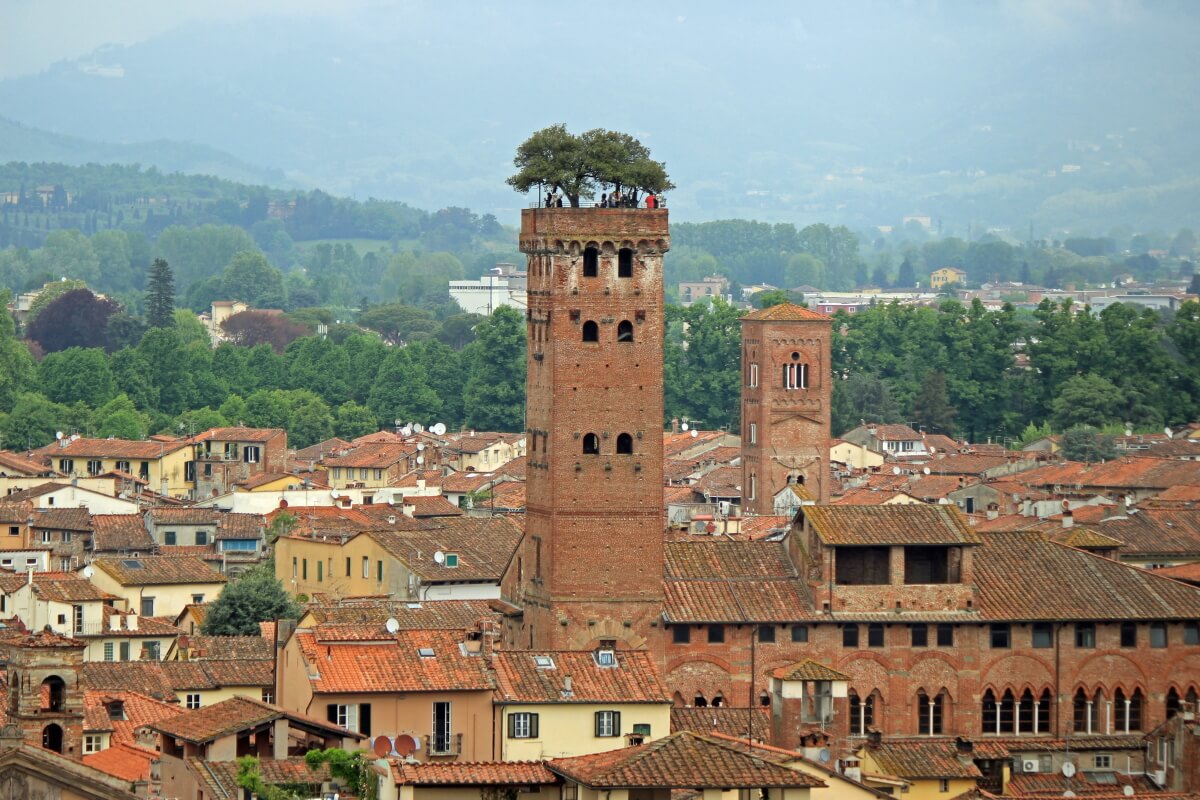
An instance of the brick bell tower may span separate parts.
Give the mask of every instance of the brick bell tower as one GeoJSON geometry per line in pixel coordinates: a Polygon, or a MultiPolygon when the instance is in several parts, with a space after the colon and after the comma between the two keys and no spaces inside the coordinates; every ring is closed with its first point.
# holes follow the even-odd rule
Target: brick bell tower
{"type": "Polygon", "coordinates": [[[526,530],[515,563],[515,598],[525,611],[521,622],[507,631],[510,647],[576,650],[609,641],[625,647],[657,647],[663,596],[663,254],[669,249],[668,212],[664,209],[539,208],[523,210],[520,247],[528,262],[527,495],[526,530]]]}
{"type": "Polygon", "coordinates": [[[830,486],[829,455],[831,424],[831,318],[794,304],[786,303],[753,312],[742,317],[742,420],[743,510],[757,514],[774,514],[774,496],[790,484],[799,484],[818,503],[828,503],[830,486]]]}

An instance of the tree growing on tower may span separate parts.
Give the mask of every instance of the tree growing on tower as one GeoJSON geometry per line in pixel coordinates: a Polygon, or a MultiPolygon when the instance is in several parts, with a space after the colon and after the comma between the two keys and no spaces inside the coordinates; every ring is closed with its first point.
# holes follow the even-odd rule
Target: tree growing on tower
{"type": "Polygon", "coordinates": [[[173,273],[167,261],[158,257],[152,264],[149,273],[147,285],[147,309],[146,314],[148,326],[152,328],[174,327],[174,284],[173,273]]]}

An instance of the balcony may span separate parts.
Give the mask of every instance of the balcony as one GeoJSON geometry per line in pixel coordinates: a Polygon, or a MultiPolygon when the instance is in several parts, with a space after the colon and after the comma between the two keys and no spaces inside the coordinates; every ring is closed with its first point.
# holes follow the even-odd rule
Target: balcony
{"type": "Polygon", "coordinates": [[[423,738],[428,744],[427,756],[438,757],[457,756],[461,754],[463,734],[439,735],[430,733],[423,738]]]}

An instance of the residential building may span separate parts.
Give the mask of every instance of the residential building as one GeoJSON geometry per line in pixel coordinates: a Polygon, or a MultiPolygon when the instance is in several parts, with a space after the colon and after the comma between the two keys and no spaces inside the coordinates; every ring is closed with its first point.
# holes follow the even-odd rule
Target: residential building
{"type": "Polygon", "coordinates": [[[930,279],[930,287],[935,290],[941,289],[945,286],[951,284],[955,284],[959,286],[965,286],[967,282],[967,274],[965,271],[955,267],[943,267],[931,272],[930,279]]]}
{"type": "Polygon", "coordinates": [[[901,458],[926,458],[930,455],[922,434],[905,425],[897,424],[883,424],[867,423],[843,434],[841,438],[845,441],[859,445],[886,457],[901,458]]]}
{"type": "MultiPolygon", "coordinates": [[[[975,760],[979,755],[970,740],[944,738],[913,740],[893,740],[871,735],[857,753],[864,782],[882,788],[890,787],[894,778],[902,779],[904,786],[903,790],[914,800],[938,800],[941,796],[957,797],[981,787],[986,778],[975,760]],[[885,780],[874,780],[875,776],[885,777],[885,780]]],[[[986,749],[986,754],[1001,756],[995,760],[1006,764],[1009,757],[1007,750],[993,745],[986,749]]],[[[1002,770],[992,785],[996,794],[1001,793],[1005,784],[1002,770]]],[[[990,770],[993,759],[986,759],[990,770]]]]}
{"type": "MultiPolygon", "coordinates": [[[[169,497],[189,497],[194,482],[193,444],[188,440],[182,439],[137,441],[116,439],[94,439],[69,437],[34,451],[47,464],[66,476],[95,476],[114,471],[132,475],[146,482],[150,490],[169,497]]],[[[100,513],[131,513],[131,508],[113,509],[95,508],[100,513]]]]}
{"type": "Polygon", "coordinates": [[[702,281],[687,281],[679,283],[677,288],[681,305],[687,306],[699,300],[706,298],[726,298],[729,292],[730,284],[728,278],[720,275],[707,276],[702,281]]]}
{"type": "Polygon", "coordinates": [[[17,503],[28,502],[36,509],[82,509],[90,513],[103,514],[117,514],[134,513],[138,510],[137,503],[128,499],[90,490],[73,484],[58,482],[45,482],[34,487],[10,494],[4,500],[8,503],[17,503]]]}
{"type": "Polygon", "coordinates": [[[195,436],[195,462],[192,468],[195,498],[206,498],[232,491],[236,484],[264,474],[285,471],[287,455],[287,431],[276,428],[253,428],[237,426],[211,429],[195,436]]]}
{"type": "Polygon", "coordinates": [[[462,436],[446,445],[442,452],[442,464],[461,472],[493,472],[515,459],[526,455],[526,439],[525,435],[481,432],[477,433],[473,432],[462,436]]]}
{"type": "Polygon", "coordinates": [[[174,617],[188,605],[215,599],[228,579],[199,558],[192,556],[163,556],[151,555],[134,558],[98,558],[91,562],[89,579],[98,587],[123,599],[127,607],[143,616],[162,616],[174,617]]]}
{"type": "Polygon", "coordinates": [[[840,439],[832,439],[830,446],[830,461],[858,470],[865,470],[880,467],[885,461],[885,457],[881,454],[869,449],[865,446],[840,439]]]}
{"type": "Polygon", "coordinates": [[[527,306],[527,273],[518,271],[515,264],[501,263],[490,269],[489,273],[476,280],[450,280],[449,285],[449,295],[463,309],[464,313],[488,316],[499,307],[507,306],[523,312],[527,306]]]}
{"type": "Polygon", "coordinates": [[[371,443],[357,446],[351,450],[325,458],[320,462],[327,472],[329,485],[338,490],[350,488],[373,489],[389,487],[402,476],[424,464],[426,460],[423,453],[433,451],[419,450],[416,443],[371,443]]]}

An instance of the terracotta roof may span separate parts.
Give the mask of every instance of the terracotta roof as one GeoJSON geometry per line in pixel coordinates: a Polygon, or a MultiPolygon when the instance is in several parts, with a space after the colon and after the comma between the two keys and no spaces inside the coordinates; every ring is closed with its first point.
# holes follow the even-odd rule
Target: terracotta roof
{"type": "Polygon", "coordinates": [[[228,578],[213,569],[201,559],[194,557],[141,556],[137,558],[99,558],[92,562],[95,567],[103,570],[124,586],[208,583],[225,583],[228,578]]]}
{"type": "Polygon", "coordinates": [[[975,577],[979,590],[977,607],[983,620],[1093,620],[1200,619],[1200,589],[1091,553],[1051,542],[1045,532],[989,532],[984,538],[985,545],[974,552],[975,577]]]}
{"type": "MultiPolygon", "coordinates": [[[[259,687],[266,688],[274,685],[274,660],[231,659],[227,660],[209,659],[190,663],[201,668],[209,683],[215,687],[259,687]]],[[[166,662],[169,672],[188,662],[166,662]]],[[[191,688],[183,685],[186,681],[181,679],[176,689],[191,688]]]]}
{"type": "Polygon", "coordinates": [[[388,443],[361,444],[343,454],[325,457],[320,463],[327,468],[387,468],[416,452],[416,444],[388,443]]]}
{"type": "Polygon", "coordinates": [[[82,673],[82,682],[86,690],[105,693],[115,693],[132,692],[152,698],[174,703],[178,699],[162,667],[162,662],[84,662],[82,673]]]}
{"type": "Polygon", "coordinates": [[[88,532],[92,530],[91,513],[85,508],[59,508],[43,509],[39,508],[34,510],[29,523],[31,528],[54,530],[62,530],[88,532]]]}
{"type": "Polygon", "coordinates": [[[678,433],[664,432],[664,458],[676,457],[682,453],[714,440],[718,440],[728,435],[725,431],[703,431],[694,429],[690,431],[678,433]]]}
{"type": "Polygon", "coordinates": [[[1095,529],[1122,542],[1121,554],[1124,559],[1134,555],[1175,556],[1185,558],[1200,558],[1200,509],[1148,508],[1139,510],[1132,510],[1123,516],[1110,517],[1096,524],[1095,529]]]}
{"type": "Polygon", "coordinates": [[[958,477],[953,475],[937,475],[931,474],[920,478],[910,484],[904,489],[904,493],[927,502],[944,498],[950,493],[962,487],[958,477]]]}
{"type": "Polygon", "coordinates": [[[178,645],[181,650],[186,646],[188,653],[188,660],[228,660],[233,659],[272,660],[274,655],[272,643],[261,636],[215,636],[191,635],[181,638],[178,645]]]}
{"type": "Polygon", "coordinates": [[[742,493],[742,467],[726,466],[712,470],[699,479],[694,486],[695,491],[700,492],[709,497],[740,497],[742,493]]]}
{"type": "Polygon", "coordinates": [[[104,606],[102,610],[104,630],[94,636],[105,637],[119,634],[122,638],[145,637],[176,637],[183,631],[174,625],[172,620],[165,617],[141,616],[131,612],[122,612],[110,606],[104,606]],[[118,633],[110,633],[109,627],[113,616],[118,617],[117,623],[121,626],[118,633]],[[137,616],[137,631],[129,631],[129,618],[137,616]]]}
{"type": "Polygon", "coordinates": [[[479,432],[472,435],[464,435],[457,439],[450,442],[447,448],[467,454],[478,453],[492,446],[504,443],[503,437],[498,433],[479,432]]]}
{"type": "Polygon", "coordinates": [[[485,600],[441,600],[407,603],[386,599],[357,600],[348,598],[334,604],[313,604],[308,607],[307,615],[320,625],[336,625],[363,630],[374,635],[383,631],[387,618],[395,619],[402,630],[457,630],[462,631],[474,629],[480,619],[495,619],[497,615],[485,600]]]}
{"type": "Polygon", "coordinates": [[[158,752],[127,744],[114,744],[103,750],[83,756],[82,763],[86,766],[127,781],[146,781],[150,780],[151,764],[161,756],[158,752]]]}
{"type": "Polygon", "coordinates": [[[1164,490],[1175,485],[1200,485],[1200,462],[1181,461],[1170,459],[1121,457],[1107,462],[1089,465],[1076,462],[1065,462],[1017,474],[1009,478],[1025,484],[1039,486],[1076,486],[1106,489],[1155,489],[1164,490]]]}
{"type": "Polygon", "coordinates": [[[85,731],[111,731],[110,741],[114,744],[136,745],[136,729],[185,713],[184,709],[176,703],[168,703],[131,691],[102,692],[94,691],[84,691],[85,731]],[[122,719],[111,719],[107,709],[111,703],[120,703],[123,711],[122,719]]]}
{"type": "Polygon", "coordinates": [[[48,475],[58,475],[56,471],[43,463],[23,455],[7,451],[0,451],[0,475],[8,476],[19,475],[33,476],[48,475]]]}
{"type": "Polygon", "coordinates": [[[308,675],[313,691],[321,693],[390,693],[400,691],[420,692],[466,690],[490,690],[494,686],[485,659],[480,655],[467,655],[462,648],[464,636],[457,632],[424,630],[403,630],[391,637],[394,644],[333,642],[325,644],[312,632],[298,632],[295,637],[308,666],[308,675]],[[433,656],[421,657],[421,649],[433,650],[433,656]]]}
{"type": "MultiPolygon", "coordinates": [[[[116,595],[103,591],[86,579],[71,573],[35,573],[33,579],[34,592],[40,599],[65,603],[96,602],[119,599],[116,595]]],[[[18,574],[21,585],[27,581],[27,575],[18,574]]],[[[6,585],[3,591],[10,592],[6,585]]]]}
{"type": "Polygon", "coordinates": [[[740,532],[752,541],[782,530],[790,529],[792,521],[791,515],[763,515],[742,518],[740,532]]]}
{"type": "Polygon", "coordinates": [[[25,525],[33,511],[33,504],[28,501],[16,501],[14,502],[0,502],[0,523],[25,525]]]}
{"type": "Polygon", "coordinates": [[[790,302],[785,302],[751,312],[741,317],[741,321],[819,321],[829,323],[833,321],[831,317],[790,302]]]}
{"type": "Polygon", "coordinates": [[[389,762],[393,779],[397,785],[454,786],[467,786],[544,785],[558,783],[558,778],[546,766],[544,762],[464,762],[434,763],[410,762],[392,757],[389,762]]]}
{"type": "Polygon", "coordinates": [[[893,741],[885,740],[876,746],[868,746],[866,751],[874,760],[880,769],[890,775],[907,779],[930,778],[979,778],[983,775],[968,755],[960,757],[955,739],[893,741]]]}
{"type": "Polygon", "coordinates": [[[195,525],[217,525],[223,513],[214,509],[198,507],[187,507],[157,506],[146,510],[151,522],[158,524],[195,525]]]}
{"type": "Polygon", "coordinates": [[[925,437],[926,446],[931,452],[946,453],[954,453],[959,451],[962,447],[959,442],[949,437],[942,434],[927,434],[925,437]]]}
{"type": "Polygon", "coordinates": [[[98,514],[91,517],[94,547],[95,551],[151,551],[155,545],[154,539],[146,529],[140,514],[98,514]]]}
{"type": "Polygon", "coordinates": [[[1200,503],[1200,485],[1181,485],[1170,487],[1156,495],[1149,501],[1156,505],[1169,503],[1188,504],[1200,503]]]}
{"type": "Polygon", "coordinates": [[[396,487],[417,487],[418,481],[424,480],[427,486],[439,486],[442,481],[442,474],[441,469],[420,469],[411,471],[406,473],[396,480],[392,485],[396,487]]]}
{"type": "Polygon", "coordinates": [[[589,755],[555,759],[547,763],[553,772],[593,788],[690,788],[694,789],[744,787],[769,788],[815,788],[825,786],[824,782],[805,773],[774,764],[740,751],[724,741],[686,731],[682,731],[643,745],[589,755]]]}
{"type": "Polygon", "coordinates": [[[5,502],[21,502],[34,499],[69,487],[69,484],[50,481],[24,490],[13,492],[5,497],[5,502]]]}
{"type": "Polygon", "coordinates": [[[747,725],[751,726],[750,736],[757,741],[767,741],[771,735],[770,709],[758,706],[751,709],[728,706],[719,707],[672,707],[671,712],[671,733],[686,730],[705,735],[715,735],[724,734],[745,739],[747,731],[747,725]]]}
{"type": "Polygon", "coordinates": [[[225,427],[211,429],[197,436],[197,440],[241,442],[265,442],[287,432],[282,429],[274,428],[225,427]]]}
{"type": "Polygon", "coordinates": [[[1164,794],[1146,775],[1129,775],[1118,772],[1104,771],[1105,778],[1104,782],[1097,781],[1088,770],[1082,769],[1069,780],[1062,775],[1051,772],[1038,774],[1018,773],[1012,775],[1006,787],[1007,794],[1019,797],[1033,797],[1060,798],[1069,788],[1077,796],[1093,798],[1099,796],[1124,797],[1124,786],[1131,786],[1135,792],[1132,796],[1146,795],[1160,799],[1164,794]]]}
{"type": "Polygon", "coordinates": [[[843,494],[832,499],[832,504],[842,506],[877,506],[885,504],[899,496],[909,497],[914,500],[918,498],[903,491],[862,487],[847,489],[843,494]]]}
{"type": "Polygon", "coordinates": [[[998,456],[971,454],[952,454],[945,457],[932,460],[928,464],[931,473],[938,475],[981,475],[988,470],[1006,466],[1013,461],[1005,456],[998,456]]]}
{"type": "Polygon", "coordinates": [[[855,431],[861,430],[873,434],[879,441],[917,441],[923,439],[922,435],[917,431],[906,425],[898,424],[877,424],[873,425],[858,426],[855,431]]]}
{"type": "Polygon", "coordinates": [[[462,516],[464,512],[441,495],[431,496],[419,496],[413,495],[403,498],[403,506],[413,506],[412,517],[417,518],[456,516],[462,516]]]}
{"type": "Polygon", "coordinates": [[[1012,753],[1033,752],[1051,752],[1111,750],[1120,750],[1124,749],[1143,750],[1145,743],[1142,734],[1124,735],[1102,735],[1092,734],[1071,737],[1070,739],[1041,736],[1041,737],[1022,736],[1018,737],[988,737],[987,741],[1004,746],[1012,753]]]}
{"type": "Polygon", "coordinates": [[[526,484],[522,481],[505,481],[494,486],[491,491],[491,498],[483,501],[481,506],[505,510],[524,511],[526,507],[526,484]]]}
{"type": "Polygon", "coordinates": [[[680,623],[735,622],[787,622],[812,620],[817,618],[801,581],[794,579],[755,580],[666,580],[665,585],[665,600],[664,615],[669,622],[680,623]]]}
{"type": "Polygon", "coordinates": [[[1085,527],[1072,527],[1061,531],[1050,536],[1050,540],[1054,542],[1079,549],[1113,549],[1120,548],[1123,543],[1119,540],[1085,527]]]}
{"type": "Polygon", "coordinates": [[[692,503],[696,502],[695,492],[692,487],[688,486],[682,487],[669,487],[664,487],[664,507],[667,505],[681,503],[692,503]]]}
{"type": "Polygon", "coordinates": [[[1176,580],[1194,583],[1200,583],[1200,562],[1192,562],[1174,566],[1161,568],[1154,570],[1156,574],[1162,575],[1176,580]]]}
{"type": "Polygon", "coordinates": [[[498,473],[464,472],[454,472],[444,477],[441,482],[442,493],[466,493],[473,492],[490,485],[494,482],[499,482],[502,476],[498,473]]]}
{"type": "Polygon", "coordinates": [[[670,696],[660,677],[654,658],[645,651],[622,650],[615,653],[616,666],[599,666],[594,651],[504,651],[495,653],[493,665],[497,687],[496,694],[497,702],[533,703],[671,703],[670,696]],[[571,693],[566,692],[565,680],[569,676],[571,680],[571,693]],[[539,660],[545,663],[547,658],[550,666],[539,666],[539,660]]]}
{"type": "Polygon", "coordinates": [[[520,456],[510,460],[503,464],[503,472],[507,475],[520,481],[524,481],[527,473],[527,456],[520,456]]]}
{"type": "Polygon", "coordinates": [[[217,541],[232,539],[263,539],[266,525],[264,517],[256,514],[226,512],[221,515],[215,537],[217,541]]]}
{"type": "Polygon", "coordinates": [[[335,437],[295,451],[292,457],[298,461],[318,461],[323,457],[328,454],[349,448],[352,442],[335,437]]]}
{"type": "Polygon", "coordinates": [[[356,437],[350,444],[357,445],[372,443],[401,443],[405,441],[404,437],[390,431],[383,430],[356,437]]]}
{"type": "MultiPolygon", "coordinates": [[[[290,757],[286,759],[262,759],[259,764],[260,775],[265,783],[274,786],[296,787],[301,786],[311,789],[318,789],[321,784],[331,779],[327,763],[311,770],[303,757],[290,757]]],[[[206,797],[225,800],[243,797],[243,790],[237,782],[239,765],[237,761],[208,761],[195,757],[188,757],[186,761],[188,770],[196,776],[199,783],[204,787],[206,797]]]]}
{"type": "Polygon", "coordinates": [[[803,506],[797,514],[808,521],[826,545],[936,545],[979,544],[980,538],[970,527],[964,515],[955,505],[919,505],[857,506],[803,506]]]}
{"type": "Polygon", "coordinates": [[[825,665],[810,659],[806,659],[794,664],[778,668],[771,673],[773,677],[786,681],[850,681],[850,677],[825,665]]]}
{"type": "Polygon", "coordinates": [[[390,554],[402,561],[412,571],[428,582],[459,581],[500,581],[522,536],[521,528],[508,517],[462,517],[435,517],[425,529],[412,531],[370,531],[366,533],[390,554]],[[457,567],[437,563],[433,558],[436,552],[458,555],[457,567]]]}
{"type": "Polygon", "coordinates": [[[86,689],[103,692],[118,692],[131,691],[168,702],[178,701],[177,692],[214,689],[224,687],[270,687],[274,683],[273,661],[253,660],[210,660],[203,661],[88,662],[84,663],[83,682],[86,689]]]}
{"type": "Polygon", "coordinates": [[[64,457],[75,458],[111,458],[135,460],[156,460],[163,455],[191,446],[189,440],[163,441],[141,441],[117,439],[99,439],[80,438],[69,441],[64,448],[58,442],[34,451],[45,458],[56,459],[64,457]]]}
{"type": "Polygon", "coordinates": [[[665,544],[665,575],[668,580],[681,579],[710,579],[758,581],[775,578],[795,578],[797,573],[787,554],[786,544],[779,542],[705,541],[669,542],[665,544]]]}
{"type": "Polygon", "coordinates": [[[195,709],[151,725],[155,730],[175,738],[195,743],[205,743],[238,732],[254,728],[281,718],[300,721],[306,726],[315,727],[333,734],[345,735],[346,731],[341,727],[322,720],[295,714],[280,707],[247,697],[236,696],[214,704],[195,709]]]}

